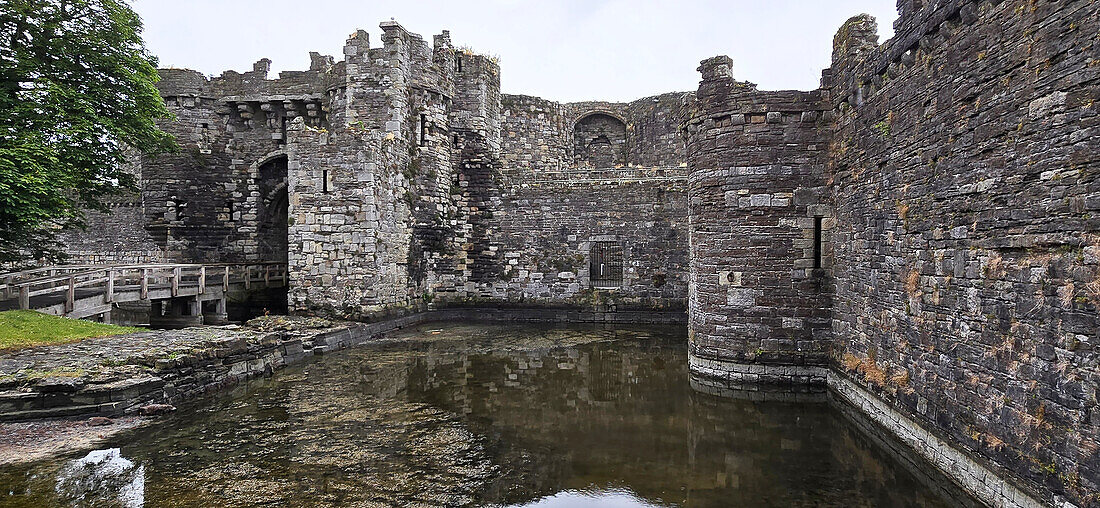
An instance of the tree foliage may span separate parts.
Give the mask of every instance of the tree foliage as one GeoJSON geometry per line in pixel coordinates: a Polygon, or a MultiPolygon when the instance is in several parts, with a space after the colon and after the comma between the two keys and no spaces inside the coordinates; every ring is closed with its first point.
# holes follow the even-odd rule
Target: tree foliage
{"type": "Polygon", "coordinates": [[[135,178],[123,168],[129,151],[156,153],[176,149],[172,137],[155,126],[154,120],[170,116],[155,86],[158,78],[155,59],[147,53],[141,35],[141,20],[123,0],[0,0],[0,265],[35,259],[55,261],[65,257],[56,235],[66,228],[83,227],[84,209],[106,210],[104,198],[122,191],[135,189],[135,178]]]}

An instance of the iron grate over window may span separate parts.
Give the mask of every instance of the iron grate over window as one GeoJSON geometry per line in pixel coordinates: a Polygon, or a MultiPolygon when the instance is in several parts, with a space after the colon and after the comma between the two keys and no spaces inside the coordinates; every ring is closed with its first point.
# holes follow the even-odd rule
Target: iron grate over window
{"type": "Polygon", "coordinates": [[[623,248],[618,242],[604,241],[591,242],[590,255],[590,279],[592,287],[601,288],[617,288],[622,286],[623,278],[623,248]]]}

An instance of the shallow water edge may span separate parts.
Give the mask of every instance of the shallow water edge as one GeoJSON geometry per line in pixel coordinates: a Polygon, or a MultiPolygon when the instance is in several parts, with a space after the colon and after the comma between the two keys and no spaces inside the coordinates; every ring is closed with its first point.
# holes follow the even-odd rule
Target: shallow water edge
{"type": "Polygon", "coordinates": [[[189,506],[219,502],[235,507],[271,502],[290,505],[558,506],[618,504],[628,506],[727,506],[729,502],[769,506],[950,506],[955,504],[886,453],[847,421],[818,393],[796,401],[763,401],[732,398],[693,389],[683,327],[427,323],[386,335],[360,347],[291,366],[276,376],[252,380],[222,396],[197,400],[144,429],[110,440],[98,451],[6,470],[13,506],[32,506],[85,498],[108,504],[137,499],[150,506],[189,506]]]}
{"type": "MultiPolygon", "coordinates": [[[[368,325],[360,330],[368,330],[370,333],[355,334],[351,329],[333,333],[331,342],[327,342],[320,350],[313,351],[315,354],[327,353],[357,345],[362,347],[326,357],[320,360],[305,362],[290,367],[290,371],[267,379],[258,379],[241,386],[226,396],[199,399],[191,403],[184,416],[173,416],[168,419],[169,422],[179,422],[196,414],[208,414],[227,409],[224,407],[227,399],[231,401],[240,400],[242,389],[246,400],[257,387],[300,383],[302,372],[332,363],[340,367],[340,372],[358,372],[358,376],[365,376],[372,380],[368,384],[377,388],[379,382],[390,378],[384,373],[390,372],[384,365],[373,365],[374,359],[362,356],[369,353],[386,352],[395,349],[402,351],[403,354],[416,349],[416,355],[426,355],[428,370],[438,369],[440,365],[450,365],[450,360],[439,362],[442,357],[453,357],[455,354],[467,359],[461,361],[464,365],[470,357],[478,358],[479,355],[497,357],[503,352],[484,343],[484,336],[480,343],[463,335],[462,337],[440,338],[448,340],[430,340],[431,346],[426,351],[418,351],[417,342],[424,342],[424,335],[430,336],[438,333],[451,334],[446,330],[472,325],[453,324],[443,324],[433,319],[430,316],[414,315],[383,323],[368,325]],[[389,330],[379,331],[379,327],[390,326],[389,330]],[[458,341],[450,346],[445,346],[449,340],[458,341]],[[406,330],[399,330],[404,327],[406,330]]],[[[936,497],[953,500],[952,504],[978,505],[959,490],[950,488],[951,482],[945,482],[939,472],[930,467],[930,463],[922,459],[914,459],[912,454],[905,455],[904,450],[910,449],[906,443],[897,441],[892,435],[885,434],[880,419],[867,416],[870,411],[876,409],[870,401],[855,401],[857,404],[852,404],[852,396],[844,396],[834,388],[830,396],[821,390],[783,390],[783,391],[723,390],[720,385],[705,380],[688,369],[689,364],[686,352],[682,351],[685,342],[678,338],[671,341],[678,344],[665,345],[673,352],[671,357],[664,357],[661,360],[662,365],[671,366],[677,364],[674,370],[680,373],[679,378],[655,378],[650,380],[652,389],[647,392],[627,391],[629,401],[643,393],[662,393],[668,389],[667,385],[682,385],[679,388],[684,389],[695,407],[711,406],[713,403],[707,401],[710,396],[723,400],[741,399],[752,404],[759,403],[787,405],[794,404],[789,407],[796,408],[801,412],[807,408],[826,405],[840,411],[830,410],[837,414],[842,414],[854,423],[852,426],[860,428],[861,440],[870,440],[876,443],[876,448],[882,448],[888,455],[892,454],[890,460],[901,465],[891,466],[891,470],[905,471],[905,474],[917,480],[905,480],[911,483],[915,481],[922,489],[938,490],[936,497]],[[864,418],[864,424],[860,425],[859,418],[864,418]],[[831,399],[833,404],[824,404],[831,399]],[[875,423],[867,424],[868,420],[875,423]]],[[[626,341],[624,345],[640,339],[632,334],[641,334],[640,337],[648,337],[650,331],[639,331],[639,327],[630,325],[594,326],[580,327],[589,331],[598,330],[598,333],[609,335],[590,337],[583,334],[570,339],[554,338],[552,341],[544,338],[533,340],[521,334],[533,327],[542,330],[548,325],[540,325],[523,324],[521,321],[533,321],[532,314],[524,314],[524,319],[509,319],[510,325],[498,322],[493,325],[484,325],[495,331],[493,333],[519,333],[523,337],[513,336],[511,346],[506,340],[503,353],[508,358],[505,361],[517,361],[517,365],[534,365],[533,362],[524,363],[514,357],[517,351],[526,356],[534,352],[538,355],[546,355],[549,352],[566,350],[566,362],[556,362],[556,372],[570,372],[571,358],[576,355],[593,354],[593,351],[582,351],[586,347],[595,347],[607,341],[609,343],[626,341]]],[[[468,443],[478,443],[485,438],[479,437],[484,435],[475,431],[479,420],[468,421],[468,416],[471,412],[468,407],[463,408],[449,407],[453,401],[436,400],[433,395],[431,383],[420,388],[421,393],[429,398],[415,401],[417,405],[414,409],[402,409],[397,414],[415,415],[414,420],[424,422],[416,425],[426,425],[426,428],[432,428],[437,435],[440,428],[448,428],[452,430],[443,433],[451,432],[453,440],[434,443],[433,446],[468,446],[468,443]],[[429,415],[425,421],[422,412],[427,410],[443,409],[444,413],[438,415],[429,415]],[[457,421],[445,416],[444,412],[460,416],[457,421]]],[[[443,470],[471,471],[472,473],[462,473],[471,484],[483,484],[500,471],[494,468],[502,467],[496,462],[501,456],[495,455],[484,450],[478,452],[475,448],[484,447],[484,442],[468,452],[483,455],[479,462],[462,462],[474,458],[464,459],[443,468],[443,470]]],[[[508,496],[486,497],[476,492],[465,494],[461,499],[453,499],[446,496],[417,500],[429,505],[449,505],[452,501],[463,500],[464,502],[459,504],[492,504],[508,498],[508,496]]],[[[559,502],[566,504],[539,504],[538,506],[567,506],[569,500],[576,501],[580,495],[582,499],[588,491],[585,490],[587,483],[570,487],[567,485],[563,490],[553,490],[546,492],[547,498],[540,499],[555,499],[565,500],[559,502]]],[[[380,397],[384,400],[392,400],[393,395],[404,392],[409,393],[409,386],[403,389],[391,387],[372,394],[373,401],[380,397]]],[[[508,316],[509,312],[479,313],[478,316],[483,319],[467,319],[467,322],[485,323],[494,319],[485,319],[486,316],[492,316],[499,321],[501,316],[508,316]]],[[[580,400],[590,399],[595,385],[591,385],[586,381],[583,387],[575,388],[577,393],[587,393],[580,400]]],[[[613,488],[596,489],[610,496],[631,495],[632,490],[617,491],[613,488]]],[[[602,390],[609,390],[601,398],[610,398],[609,401],[621,394],[613,385],[602,390]]],[[[678,337],[683,334],[683,330],[674,326],[665,330],[662,334],[678,337]]],[[[623,358],[623,355],[597,349],[600,358],[623,358]]],[[[341,404],[327,406],[327,411],[320,411],[318,415],[341,411],[341,404]]],[[[372,432],[366,435],[357,435],[357,441],[368,441],[379,437],[372,432]]],[[[739,446],[738,442],[727,442],[724,446],[715,446],[715,449],[736,449],[739,446]]],[[[555,408],[550,409],[569,410],[577,406],[575,401],[571,407],[568,400],[555,408]]],[[[815,502],[825,506],[833,505],[826,501],[832,499],[831,494],[824,498],[812,498],[817,500],[815,502]]],[[[161,440],[150,451],[175,441],[175,438],[161,440]]],[[[538,397],[528,400],[528,406],[536,406],[545,400],[538,397]]],[[[355,463],[365,456],[346,457],[346,465],[355,463]]],[[[556,329],[577,330],[577,325],[559,325],[556,329]]],[[[508,490],[505,485],[507,483],[497,479],[494,484],[499,485],[494,488],[508,490]]],[[[720,415],[717,418],[724,418],[721,415],[725,406],[717,405],[718,409],[709,410],[720,415]]],[[[477,338],[478,332],[467,329],[461,333],[477,338]]],[[[134,468],[143,467],[146,462],[135,460],[131,463],[134,468]]],[[[212,472],[202,473],[206,480],[219,477],[212,472]]],[[[253,435],[240,435],[240,443],[254,438],[253,435]]],[[[406,468],[406,474],[416,475],[417,467],[406,468]]],[[[262,489],[272,487],[264,484],[252,484],[252,488],[262,489]]],[[[373,416],[365,420],[353,418],[355,425],[374,419],[373,416]]],[[[113,457],[111,453],[102,454],[102,457],[97,456],[96,461],[113,457]]],[[[517,388],[523,385],[509,386],[509,382],[496,389],[517,388]]],[[[383,460],[385,453],[371,454],[376,460],[383,460]]],[[[395,413],[385,412],[383,420],[394,417],[395,413]]],[[[638,499],[653,499],[652,492],[638,499]]],[[[608,360],[604,359],[592,365],[605,365],[608,360]]],[[[403,498],[383,497],[384,500],[395,501],[403,498]]],[[[110,442],[125,442],[126,439],[111,439],[110,442]]],[[[628,504],[628,506],[649,506],[650,504],[628,504]]],[[[523,484],[521,475],[520,480],[512,479],[518,485],[523,484]]],[[[347,386],[362,386],[362,381],[347,386]]],[[[492,360],[489,363],[494,365],[502,360],[492,360]]],[[[513,402],[506,402],[505,406],[515,406],[513,402]]],[[[835,387],[832,378],[828,387],[835,387]]],[[[661,499],[669,493],[662,494],[656,497],[661,499]]],[[[113,459],[107,462],[114,464],[119,462],[113,459]]],[[[465,314],[471,311],[464,309],[460,313],[465,314]]],[[[512,373],[505,377],[512,381],[512,373]]],[[[247,462],[241,464],[248,471],[247,462]]],[[[451,373],[446,369],[437,372],[451,373]]],[[[318,379],[306,378],[315,383],[318,379]]],[[[166,504],[168,506],[177,506],[181,504],[166,504]]],[[[782,417],[773,417],[782,422],[782,417]]],[[[611,469],[622,467],[622,463],[611,469]]],[[[821,496],[821,492],[817,492],[814,496],[821,496]]],[[[158,454],[150,452],[150,457],[158,454]]],[[[539,367],[541,367],[542,359],[539,360],[539,367]]],[[[494,367],[489,371],[497,372],[494,367]]],[[[490,389],[488,393],[497,393],[490,389]]],[[[142,469],[142,474],[146,474],[146,470],[142,469]]],[[[729,484],[721,488],[730,488],[729,484]]],[[[697,504],[698,506],[707,506],[706,504],[697,504]]],[[[282,363],[283,366],[293,362],[282,363]]],[[[403,428],[407,423],[400,424],[403,428]]],[[[672,470],[669,474],[676,475],[672,470]]],[[[345,402],[356,399],[346,399],[345,402]]],[[[873,453],[880,454],[882,450],[873,453]]],[[[526,496],[530,500],[529,492],[526,496]]],[[[410,502],[412,499],[403,499],[410,502]]],[[[276,403],[278,407],[282,402],[276,403]]],[[[120,456],[122,459],[131,460],[120,456]]],[[[485,395],[491,399],[491,395],[485,395]]],[[[799,446],[811,446],[804,444],[799,446]]],[[[490,446],[487,449],[490,450],[493,448],[490,446]]],[[[902,473],[891,473],[891,475],[902,473]]],[[[730,480],[723,480],[728,483],[730,480]]]]}

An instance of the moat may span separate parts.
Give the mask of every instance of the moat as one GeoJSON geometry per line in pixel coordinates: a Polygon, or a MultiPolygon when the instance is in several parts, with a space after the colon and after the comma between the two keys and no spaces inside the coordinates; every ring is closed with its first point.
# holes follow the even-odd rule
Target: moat
{"type": "Polygon", "coordinates": [[[876,444],[878,439],[860,430],[823,394],[796,395],[789,401],[758,401],[718,396],[694,389],[688,368],[685,331],[677,327],[633,327],[497,325],[463,325],[428,323],[399,332],[381,341],[304,362],[222,394],[201,399],[150,426],[113,438],[98,450],[0,470],[0,506],[101,505],[143,506],[694,506],[956,506],[970,502],[938,489],[951,482],[913,467],[876,444]]]}

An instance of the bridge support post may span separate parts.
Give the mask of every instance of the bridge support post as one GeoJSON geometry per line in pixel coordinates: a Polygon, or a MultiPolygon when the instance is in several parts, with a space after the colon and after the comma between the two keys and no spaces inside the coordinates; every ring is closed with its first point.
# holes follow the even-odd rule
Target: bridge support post
{"type": "Polygon", "coordinates": [[[73,312],[75,305],[75,278],[71,277],[68,280],[68,287],[66,295],[65,310],[66,314],[73,312]]]}
{"type": "Polygon", "coordinates": [[[107,284],[105,294],[105,303],[112,303],[114,300],[114,293],[115,273],[114,269],[109,269],[107,277],[107,284]]]}
{"type": "Polygon", "coordinates": [[[21,310],[30,310],[30,289],[28,285],[20,287],[19,301],[19,305],[21,310]]]}
{"type": "Polygon", "coordinates": [[[153,301],[150,316],[150,327],[157,328],[175,329],[193,326],[200,326],[204,323],[200,303],[197,297],[181,297],[153,301]]]}
{"type": "Polygon", "coordinates": [[[227,311],[226,297],[224,297],[218,299],[202,302],[202,310],[203,324],[210,325],[221,325],[229,323],[227,311]]]}

